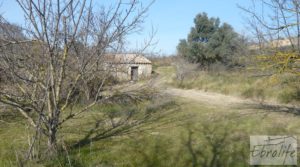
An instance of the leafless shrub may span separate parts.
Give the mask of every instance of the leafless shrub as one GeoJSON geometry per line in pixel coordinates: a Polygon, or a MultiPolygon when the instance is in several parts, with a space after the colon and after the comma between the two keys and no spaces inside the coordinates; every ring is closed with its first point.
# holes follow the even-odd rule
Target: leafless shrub
{"type": "MultiPolygon", "coordinates": [[[[107,96],[103,94],[105,85],[110,78],[111,66],[105,62],[103,58],[106,53],[117,52],[123,51],[127,36],[141,30],[141,25],[144,21],[147,12],[151,3],[145,6],[140,2],[136,0],[128,1],[120,1],[109,7],[93,8],[93,1],[79,0],[61,0],[55,1],[42,0],[38,1],[28,0],[17,0],[18,4],[24,12],[26,22],[26,26],[21,28],[23,36],[21,37],[15,35],[11,32],[7,22],[1,20],[2,34],[0,45],[0,64],[1,72],[6,79],[5,85],[1,85],[0,96],[0,102],[5,105],[12,106],[24,116],[37,133],[42,135],[48,139],[48,149],[45,151],[50,155],[55,154],[57,147],[57,133],[64,123],[86,112],[92,107],[114,96],[107,96]],[[76,100],[80,97],[85,99],[84,107],[75,112],[67,109],[76,104],[76,100]]],[[[33,145],[37,142],[32,142],[33,145]]]]}
{"type": "Polygon", "coordinates": [[[198,75],[197,70],[198,66],[199,65],[190,63],[185,60],[181,58],[178,58],[175,63],[176,71],[176,79],[178,83],[179,86],[182,86],[183,82],[188,78],[192,80],[197,78],[198,75]]]}

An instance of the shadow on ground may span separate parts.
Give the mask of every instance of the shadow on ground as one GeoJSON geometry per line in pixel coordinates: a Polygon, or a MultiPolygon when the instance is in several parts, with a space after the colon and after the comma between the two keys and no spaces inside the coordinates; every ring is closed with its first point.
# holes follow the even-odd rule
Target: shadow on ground
{"type": "Polygon", "coordinates": [[[275,112],[288,113],[296,115],[300,115],[300,107],[298,106],[294,106],[278,105],[274,104],[256,103],[244,103],[244,104],[233,106],[233,109],[247,109],[258,110],[262,110],[268,112],[275,112]]]}

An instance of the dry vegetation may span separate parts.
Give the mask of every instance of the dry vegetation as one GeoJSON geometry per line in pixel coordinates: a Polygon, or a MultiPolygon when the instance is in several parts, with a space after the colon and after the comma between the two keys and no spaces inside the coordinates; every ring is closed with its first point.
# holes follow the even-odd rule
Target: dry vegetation
{"type": "MultiPolygon", "coordinates": [[[[64,125],[63,130],[61,131],[59,139],[64,139],[65,147],[56,159],[44,161],[30,162],[29,166],[123,166],[216,166],[224,166],[233,167],[248,166],[249,147],[248,142],[250,134],[265,134],[269,135],[292,134],[299,135],[299,117],[292,112],[288,114],[286,108],[283,109],[279,106],[273,106],[261,105],[254,103],[232,103],[228,106],[226,101],[206,103],[204,99],[183,98],[179,97],[175,98],[171,98],[167,96],[163,97],[145,101],[136,106],[121,104],[106,104],[103,106],[96,106],[87,114],[82,117],[64,125]],[[96,140],[85,141],[80,147],[75,144],[92,131],[97,123],[99,129],[113,127],[112,121],[118,122],[120,119],[111,119],[112,114],[118,118],[127,115],[127,113],[135,113],[130,121],[136,122],[148,114],[152,114],[150,119],[113,137],[101,136],[104,138],[93,138],[96,140]],[[219,103],[215,106],[211,103],[219,103]],[[214,157],[220,157],[215,160],[214,157]]],[[[25,119],[18,122],[12,120],[4,124],[0,127],[1,139],[0,143],[2,148],[1,153],[1,166],[15,166],[17,162],[15,155],[20,155],[20,148],[26,149],[27,142],[23,139],[27,137],[28,127],[24,127],[25,119]],[[14,133],[21,134],[15,137],[14,133]]],[[[170,67],[161,67],[156,70],[165,79],[164,82],[168,82],[171,75],[175,76],[174,70],[170,67]]]]}
{"type": "MultiPolygon", "coordinates": [[[[269,75],[269,73],[262,73],[260,74],[251,70],[240,70],[236,71],[196,71],[191,71],[185,74],[185,78],[183,79],[174,78],[173,83],[174,86],[186,89],[198,89],[206,91],[217,92],[224,94],[228,94],[251,99],[263,102],[264,101],[271,101],[279,103],[299,104],[300,100],[300,89],[299,84],[300,80],[298,75],[292,74],[282,73],[284,74],[269,75]]],[[[183,72],[178,72],[180,73],[176,75],[179,75],[183,72]]]]}
{"type": "MultiPolygon", "coordinates": [[[[207,35],[193,28],[187,41],[181,41],[180,56],[154,56],[149,58],[152,62],[154,73],[151,80],[143,80],[136,83],[118,83],[110,73],[113,67],[103,61],[105,53],[115,53],[123,51],[128,34],[139,32],[151,3],[144,6],[138,1],[134,0],[127,3],[120,1],[108,8],[104,7],[95,12],[93,4],[88,1],[73,0],[69,1],[59,0],[57,2],[44,0],[37,1],[27,0],[16,0],[25,14],[27,27],[19,27],[0,18],[0,135],[0,166],[61,166],[75,166],[79,167],[90,166],[148,166],[155,167],[175,166],[232,167],[249,166],[249,136],[254,134],[271,135],[291,135],[300,136],[299,128],[300,124],[300,84],[299,70],[300,36],[298,36],[298,43],[286,48],[276,48],[268,47],[250,51],[245,47],[246,41],[234,31],[229,24],[221,24],[217,18],[210,19],[204,13],[197,16],[200,21],[213,22],[210,26],[217,29],[207,35]]],[[[300,34],[299,14],[285,9],[280,0],[271,0],[281,12],[280,23],[287,13],[297,14],[297,32],[300,34]]],[[[289,32],[290,25],[286,21],[283,25],[277,25],[277,30],[289,32]]],[[[270,41],[261,35],[259,27],[254,27],[261,43],[270,41]]],[[[256,23],[266,23],[251,10],[243,9],[257,17],[256,23]]],[[[293,1],[292,7],[299,11],[298,1],[293,1]]],[[[151,44],[150,40],[142,50],[151,44]]],[[[276,32],[278,37],[284,33],[276,32]]]]}

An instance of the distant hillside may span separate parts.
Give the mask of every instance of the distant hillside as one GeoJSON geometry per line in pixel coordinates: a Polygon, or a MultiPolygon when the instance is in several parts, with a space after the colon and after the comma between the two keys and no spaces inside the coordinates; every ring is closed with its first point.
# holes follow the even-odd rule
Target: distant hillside
{"type": "Polygon", "coordinates": [[[299,38],[295,37],[291,39],[282,39],[272,40],[272,41],[259,44],[253,44],[249,45],[249,49],[252,50],[256,50],[262,48],[282,48],[294,45],[297,45],[298,41],[298,39],[299,38]]]}

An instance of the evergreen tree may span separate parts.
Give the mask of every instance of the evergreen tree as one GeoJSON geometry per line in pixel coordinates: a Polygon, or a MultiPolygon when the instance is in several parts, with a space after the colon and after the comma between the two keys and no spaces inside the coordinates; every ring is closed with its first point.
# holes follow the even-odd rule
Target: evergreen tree
{"type": "Polygon", "coordinates": [[[188,36],[187,40],[180,40],[180,41],[177,47],[178,54],[184,57],[191,62],[200,64],[203,66],[208,66],[216,62],[220,62],[226,65],[230,66],[234,58],[235,54],[240,47],[241,44],[239,35],[237,34],[229,24],[223,23],[220,27],[220,22],[219,18],[209,18],[206,13],[201,13],[196,16],[194,20],[195,26],[191,28],[191,30],[188,36]]]}

